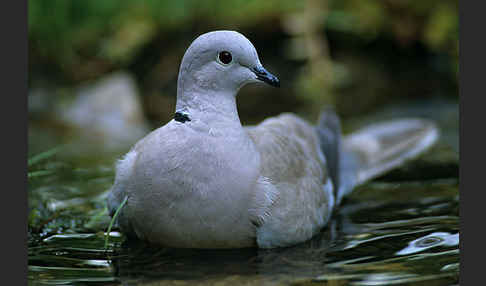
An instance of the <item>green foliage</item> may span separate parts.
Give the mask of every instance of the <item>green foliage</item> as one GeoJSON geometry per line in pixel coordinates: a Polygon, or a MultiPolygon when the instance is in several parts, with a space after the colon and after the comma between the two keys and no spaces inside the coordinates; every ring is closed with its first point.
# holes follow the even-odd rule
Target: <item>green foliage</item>
{"type": "MultiPolygon", "coordinates": [[[[33,57],[49,58],[62,70],[73,68],[85,58],[98,58],[113,64],[129,64],[140,49],[161,33],[183,31],[195,23],[204,23],[209,27],[220,27],[237,28],[248,27],[257,29],[268,19],[284,19],[288,14],[296,13],[305,8],[309,1],[267,1],[219,0],[199,1],[195,0],[163,1],[150,0],[144,1],[112,0],[95,1],[29,0],[29,40],[34,52],[33,57]]],[[[455,53],[458,34],[457,1],[447,0],[413,1],[344,0],[338,1],[329,1],[329,13],[323,14],[321,23],[325,22],[328,29],[345,32],[349,32],[370,40],[382,34],[390,34],[400,41],[421,40],[433,50],[450,49],[455,53]]],[[[276,31],[279,27],[263,27],[267,32],[276,31]]]]}
{"type": "Polygon", "coordinates": [[[233,27],[247,24],[256,25],[260,19],[279,14],[298,5],[291,1],[287,1],[281,6],[278,1],[243,1],[239,0],[227,1],[214,0],[208,1],[185,0],[175,1],[140,1],[112,0],[96,1],[92,0],[80,1],[46,0],[28,1],[30,59],[33,63],[44,62],[54,66],[58,72],[72,79],[83,78],[83,73],[94,73],[93,77],[111,68],[130,65],[139,50],[161,33],[179,31],[186,29],[196,20],[215,25],[233,27]]]}
{"type": "MultiPolygon", "coordinates": [[[[270,0],[266,1],[250,0],[188,0],[170,1],[148,0],[141,1],[115,0],[94,1],[34,0],[29,2],[29,79],[47,78],[59,85],[71,86],[102,77],[106,73],[121,69],[127,69],[138,77],[142,93],[146,99],[156,93],[156,101],[162,101],[160,94],[174,91],[166,90],[176,78],[175,66],[191,38],[197,34],[216,29],[229,29],[242,30],[254,39],[260,39],[259,52],[266,53],[265,63],[276,66],[284,61],[275,49],[285,50],[286,64],[293,66],[284,71],[292,75],[280,74],[284,77],[293,77],[293,97],[304,103],[306,109],[328,103],[340,105],[337,94],[342,94],[343,89],[364,82],[370,82],[368,70],[377,68],[364,66],[358,71],[355,65],[362,65],[351,57],[364,52],[363,46],[376,41],[385,52],[392,46],[411,51],[419,44],[426,47],[429,56],[423,69],[430,69],[432,64],[443,73],[447,73],[452,85],[457,84],[458,56],[458,1],[447,0],[412,1],[352,0],[270,0]],[[333,57],[336,50],[342,53],[343,48],[349,49],[347,59],[333,57]],[[278,46],[268,40],[268,51],[264,39],[268,38],[282,40],[278,46]],[[333,34],[332,43],[325,37],[333,34]],[[333,45],[340,48],[332,50],[333,45]]],[[[376,104],[373,98],[360,98],[367,106],[376,104]]],[[[30,178],[47,175],[46,171],[29,174],[30,178]]],[[[365,51],[368,55],[380,53],[373,48],[365,51]]],[[[162,115],[158,115],[158,121],[167,119],[162,115]]],[[[373,81],[379,83],[387,79],[373,81]]]]}
{"type": "Polygon", "coordinates": [[[432,11],[429,18],[427,20],[423,36],[423,40],[431,47],[435,49],[440,49],[455,48],[458,36],[458,20],[457,7],[450,5],[442,5],[432,11]]]}
{"type": "Polygon", "coordinates": [[[55,155],[60,149],[60,147],[56,147],[51,149],[33,156],[32,157],[28,159],[28,167],[32,167],[34,165],[55,155]]]}
{"type": "Polygon", "coordinates": [[[104,248],[107,249],[108,245],[109,235],[113,226],[114,223],[119,214],[119,213],[126,203],[128,199],[128,196],[126,196],[122,202],[118,207],[114,214],[112,219],[111,220],[108,228],[106,234],[104,248]]]}
{"type": "Polygon", "coordinates": [[[421,42],[433,52],[446,52],[454,59],[453,73],[457,69],[458,61],[458,39],[459,35],[458,2],[451,0],[405,1],[388,1],[372,0],[368,1],[354,0],[347,0],[341,1],[333,0],[331,7],[331,12],[328,19],[328,28],[355,34],[366,39],[371,40],[380,35],[390,36],[403,45],[415,42],[421,42]]]}
{"type": "Polygon", "coordinates": [[[39,170],[34,167],[36,165],[43,161],[45,161],[50,158],[51,158],[60,151],[62,147],[58,145],[58,147],[53,148],[44,152],[37,154],[28,159],[27,165],[29,169],[28,172],[28,179],[32,179],[34,178],[41,177],[53,174],[55,173],[55,169],[46,169],[44,168],[39,170]]]}

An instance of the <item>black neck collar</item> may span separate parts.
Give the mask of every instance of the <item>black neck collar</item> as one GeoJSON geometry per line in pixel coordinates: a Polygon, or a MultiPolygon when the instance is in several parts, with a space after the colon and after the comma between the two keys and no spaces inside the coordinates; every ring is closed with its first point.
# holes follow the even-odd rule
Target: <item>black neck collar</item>
{"type": "Polygon", "coordinates": [[[176,112],[174,116],[174,120],[178,122],[185,123],[187,121],[191,121],[191,120],[188,115],[188,114],[183,113],[179,112],[176,112]]]}

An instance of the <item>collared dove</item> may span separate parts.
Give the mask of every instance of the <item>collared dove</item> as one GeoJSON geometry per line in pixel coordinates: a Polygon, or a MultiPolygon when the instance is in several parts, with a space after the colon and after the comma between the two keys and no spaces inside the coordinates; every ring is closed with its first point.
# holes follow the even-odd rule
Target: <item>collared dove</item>
{"type": "Polygon", "coordinates": [[[322,112],[318,125],[313,125],[295,115],[287,113],[267,119],[255,126],[242,127],[237,111],[236,98],[238,90],[247,83],[264,82],[274,86],[280,86],[280,81],[263,67],[251,42],[242,34],[232,31],[216,31],[203,34],[193,41],[183,57],[178,78],[176,112],[173,120],[153,131],[140,141],[117,163],[115,180],[107,200],[111,217],[123,200],[127,199],[116,220],[122,232],[154,244],[179,248],[239,248],[250,247],[271,248],[288,246],[308,240],[326,226],[336,206],[354,187],[383,173],[424,151],[437,140],[438,130],[432,122],[420,119],[403,119],[371,125],[341,138],[339,118],[330,110],[322,112]]]}

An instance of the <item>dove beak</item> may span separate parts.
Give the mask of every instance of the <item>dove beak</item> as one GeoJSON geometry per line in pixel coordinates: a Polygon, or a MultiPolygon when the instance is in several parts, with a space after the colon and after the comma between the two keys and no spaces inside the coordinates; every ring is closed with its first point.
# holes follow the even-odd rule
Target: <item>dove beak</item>
{"type": "Polygon", "coordinates": [[[270,73],[262,66],[258,66],[253,68],[253,71],[257,77],[257,79],[267,83],[272,86],[276,87],[280,87],[280,83],[279,79],[270,73]]]}

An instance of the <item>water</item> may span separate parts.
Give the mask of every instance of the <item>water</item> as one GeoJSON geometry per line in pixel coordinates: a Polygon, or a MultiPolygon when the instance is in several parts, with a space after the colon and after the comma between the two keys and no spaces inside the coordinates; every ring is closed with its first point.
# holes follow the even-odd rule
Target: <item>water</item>
{"type": "MultiPolygon", "coordinates": [[[[311,240],[293,247],[271,250],[246,249],[242,250],[185,250],[154,247],[140,242],[127,242],[116,230],[111,233],[108,248],[104,249],[105,231],[109,223],[104,203],[106,192],[112,183],[114,174],[112,166],[113,158],[84,158],[83,162],[66,160],[60,157],[54,158],[40,167],[53,171],[48,175],[36,177],[29,180],[29,206],[32,211],[29,216],[28,278],[31,285],[235,285],[447,285],[457,284],[459,277],[459,224],[458,155],[455,149],[458,131],[446,124],[448,120],[435,116],[447,134],[431,152],[397,170],[359,188],[345,200],[333,217],[329,226],[311,240]]],[[[458,109],[453,104],[450,110],[458,109]]]]}

